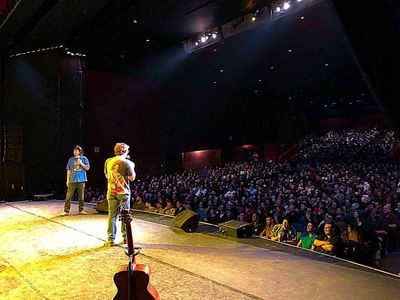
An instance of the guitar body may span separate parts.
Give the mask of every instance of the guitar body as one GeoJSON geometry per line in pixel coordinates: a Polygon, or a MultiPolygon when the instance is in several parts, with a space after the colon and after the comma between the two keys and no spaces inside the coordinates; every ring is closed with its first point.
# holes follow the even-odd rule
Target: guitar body
{"type": "Polygon", "coordinates": [[[117,287],[118,291],[113,300],[158,300],[160,299],[157,291],[149,284],[150,270],[148,266],[140,264],[135,264],[134,266],[132,280],[130,289],[132,294],[129,299],[128,286],[128,271],[129,265],[120,265],[117,270],[116,274],[114,276],[114,282],[117,287]]]}

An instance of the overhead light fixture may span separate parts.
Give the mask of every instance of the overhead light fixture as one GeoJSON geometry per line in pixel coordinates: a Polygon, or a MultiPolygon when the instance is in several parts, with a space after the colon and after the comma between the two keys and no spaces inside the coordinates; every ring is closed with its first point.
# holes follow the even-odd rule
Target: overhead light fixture
{"type": "MultiPolygon", "coordinates": [[[[304,8],[305,5],[312,5],[316,4],[322,0],[312,0],[307,1],[303,0],[289,0],[291,1],[285,0],[278,0],[273,4],[272,13],[272,19],[274,19],[278,18],[283,15],[286,14],[289,9],[292,10],[300,9],[304,8]]],[[[305,17],[301,17],[302,20],[305,17]]]]}
{"type": "Polygon", "coordinates": [[[285,2],[283,5],[283,9],[286,10],[287,10],[291,7],[289,2],[285,2]]]}
{"type": "Polygon", "coordinates": [[[205,32],[199,36],[193,39],[188,39],[183,42],[183,46],[186,52],[190,53],[197,50],[220,41],[222,38],[222,34],[221,34],[219,29],[217,28],[212,29],[214,30],[210,30],[205,32]]]}
{"type": "Polygon", "coordinates": [[[259,9],[253,12],[253,17],[256,18],[260,16],[264,13],[264,10],[263,9],[259,9]]]}
{"type": "MultiPolygon", "coordinates": [[[[307,1],[301,0],[275,0],[274,4],[265,6],[238,18],[232,20],[213,29],[210,29],[195,37],[186,39],[182,43],[185,51],[190,53],[203,48],[211,44],[216,43],[235,34],[236,34],[255,27],[263,22],[258,22],[262,19],[269,22],[279,18],[285,16],[288,10],[294,11],[298,9],[304,8],[304,5],[314,5],[323,0],[312,0],[307,1]]],[[[304,20],[304,17],[300,18],[304,20]]]]}
{"type": "Polygon", "coordinates": [[[51,50],[60,49],[64,47],[64,45],[60,45],[56,46],[48,47],[36,49],[23,52],[21,52],[10,54],[10,57],[15,57],[30,54],[36,53],[43,52],[51,50]]]}

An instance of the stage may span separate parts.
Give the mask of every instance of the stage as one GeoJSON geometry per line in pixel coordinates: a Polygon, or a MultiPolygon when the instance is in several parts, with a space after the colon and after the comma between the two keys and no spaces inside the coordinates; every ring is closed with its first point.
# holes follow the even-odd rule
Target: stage
{"type": "MultiPolygon", "coordinates": [[[[238,239],[217,235],[217,227],[201,224],[196,233],[186,233],[171,225],[171,218],[134,211],[132,225],[134,245],[142,247],[141,255],[137,256],[137,262],[148,265],[152,271],[150,282],[159,293],[162,300],[196,299],[400,299],[400,277],[348,263],[344,261],[261,239],[238,239]]],[[[77,215],[77,204],[72,204],[71,215],[66,217],[59,216],[63,210],[63,201],[49,200],[45,201],[28,201],[0,203],[0,299],[112,299],[116,292],[113,276],[118,266],[127,263],[124,246],[103,247],[106,238],[107,215],[98,213],[92,208],[87,208],[88,215],[77,215]]],[[[116,242],[122,239],[119,231],[116,242]]]]}

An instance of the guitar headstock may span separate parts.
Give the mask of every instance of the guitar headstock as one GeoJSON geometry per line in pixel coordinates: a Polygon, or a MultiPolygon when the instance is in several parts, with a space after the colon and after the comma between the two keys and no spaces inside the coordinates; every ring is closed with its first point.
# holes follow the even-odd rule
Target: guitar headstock
{"type": "Polygon", "coordinates": [[[125,224],[126,234],[127,250],[126,254],[131,257],[134,258],[135,254],[135,250],[132,237],[132,232],[131,225],[132,217],[129,209],[123,208],[122,207],[120,213],[121,221],[125,224]]]}
{"type": "Polygon", "coordinates": [[[126,225],[131,223],[132,219],[132,217],[130,213],[130,210],[125,208],[122,208],[121,211],[121,221],[126,225]]]}

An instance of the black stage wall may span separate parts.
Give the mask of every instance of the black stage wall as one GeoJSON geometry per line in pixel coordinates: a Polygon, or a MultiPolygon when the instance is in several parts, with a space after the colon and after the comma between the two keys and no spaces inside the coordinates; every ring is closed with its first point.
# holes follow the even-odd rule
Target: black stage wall
{"type": "Polygon", "coordinates": [[[195,93],[183,86],[173,88],[157,81],[145,80],[104,72],[88,70],[86,74],[88,107],[88,144],[91,151],[95,149],[100,151],[91,155],[92,165],[91,176],[98,182],[105,184],[103,173],[103,165],[105,158],[113,155],[113,147],[116,142],[124,141],[131,146],[132,160],[136,163],[138,175],[143,176],[180,170],[182,166],[182,152],[201,149],[233,147],[247,143],[281,140],[294,141],[299,135],[304,133],[306,125],[299,112],[293,104],[273,102],[266,98],[262,99],[249,97],[247,99],[221,98],[209,91],[195,93]]]}
{"type": "Polygon", "coordinates": [[[3,67],[4,85],[2,109],[2,125],[16,124],[22,128],[23,141],[22,150],[22,161],[25,171],[25,191],[26,197],[31,197],[35,193],[45,193],[55,190],[64,191],[66,174],[65,168],[67,160],[72,154],[73,144],[81,144],[85,147],[84,137],[85,115],[84,91],[82,83],[83,69],[79,59],[66,56],[55,50],[11,58],[6,56],[3,67]]]}

